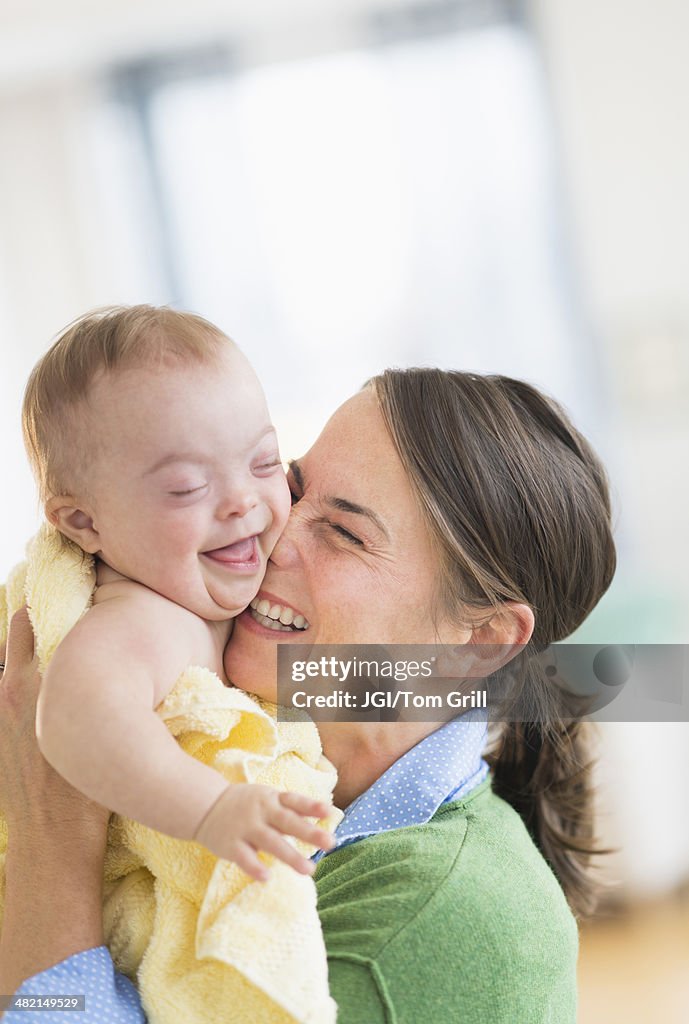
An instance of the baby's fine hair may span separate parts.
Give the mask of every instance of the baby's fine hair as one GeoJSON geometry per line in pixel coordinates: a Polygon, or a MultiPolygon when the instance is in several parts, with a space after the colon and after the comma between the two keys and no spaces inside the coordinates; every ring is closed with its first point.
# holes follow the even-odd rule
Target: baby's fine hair
{"type": "Polygon", "coordinates": [[[232,341],[210,322],[195,314],[147,305],[108,307],[89,312],[68,325],[33,369],[25,389],[22,412],[22,425],[25,447],[38,485],[41,502],[69,491],[75,469],[84,456],[79,432],[87,423],[87,417],[78,415],[88,399],[90,390],[99,375],[128,369],[189,363],[212,363],[232,341]]]}

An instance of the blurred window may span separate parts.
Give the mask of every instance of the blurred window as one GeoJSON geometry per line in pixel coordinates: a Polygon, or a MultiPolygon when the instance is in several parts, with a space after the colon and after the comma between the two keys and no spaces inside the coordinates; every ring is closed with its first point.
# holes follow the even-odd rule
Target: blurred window
{"type": "Polygon", "coordinates": [[[377,23],[371,45],[309,58],[243,66],[217,59],[199,73],[155,74],[155,64],[124,76],[126,101],[136,116],[149,175],[148,228],[155,221],[150,253],[166,274],[169,297],[221,324],[246,349],[266,387],[276,420],[292,444],[304,445],[318,423],[369,376],[387,365],[425,363],[526,376],[561,397],[587,426],[592,403],[584,382],[591,374],[589,347],[578,337],[558,214],[557,185],[542,72],[534,40],[521,23],[496,17],[475,28],[432,25],[433,32],[410,39],[398,23],[377,23]]]}

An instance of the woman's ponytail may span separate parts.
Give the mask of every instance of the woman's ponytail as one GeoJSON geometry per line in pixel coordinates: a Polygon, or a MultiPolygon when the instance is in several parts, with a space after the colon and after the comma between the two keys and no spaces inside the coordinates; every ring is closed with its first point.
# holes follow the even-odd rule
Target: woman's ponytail
{"type": "Polygon", "coordinates": [[[532,655],[569,636],[581,624],[609,586],[616,564],[606,472],[594,451],[557,404],[529,384],[506,377],[414,368],[386,371],[370,382],[439,554],[438,605],[443,614],[464,621],[467,607],[497,611],[506,601],[527,604],[535,614],[534,634],[521,657],[526,664],[516,706],[501,714],[492,750],[485,755],[491,766],[494,791],[514,807],[557,876],[573,910],[581,915],[593,910],[597,890],[586,870],[594,848],[591,770],[591,725],[581,721],[581,699],[567,697],[532,655]]]}
{"type": "Polygon", "coordinates": [[[493,774],[493,790],[519,813],[534,841],[560,881],[573,912],[579,916],[588,916],[595,910],[598,894],[588,871],[593,854],[608,852],[595,849],[593,810],[591,723],[571,718],[566,724],[508,722],[504,724],[495,750],[485,755],[493,774]]]}

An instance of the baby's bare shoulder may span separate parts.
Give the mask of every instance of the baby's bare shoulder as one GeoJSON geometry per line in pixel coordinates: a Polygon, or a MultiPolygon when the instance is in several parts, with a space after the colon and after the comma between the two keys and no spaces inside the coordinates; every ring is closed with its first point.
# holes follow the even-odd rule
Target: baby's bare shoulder
{"type": "Polygon", "coordinates": [[[81,643],[88,637],[88,642],[100,646],[105,640],[109,648],[116,644],[145,659],[151,667],[158,667],[162,662],[170,670],[174,664],[176,671],[174,678],[189,664],[201,664],[222,675],[222,652],[230,630],[228,625],[224,639],[219,636],[219,630],[224,624],[208,622],[194,613],[143,585],[116,572],[106,565],[98,568],[97,585],[92,607],[76,628],[79,635],[71,638],[81,643]]]}
{"type": "Polygon", "coordinates": [[[194,614],[131,579],[112,577],[98,587],[92,606],[70,631],[57,648],[47,672],[52,689],[61,680],[74,690],[73,681],[77,675],[99,680],[103,688],[111,680],[118,693],[123,692],[123,679],[139,693],[150,694],[151,706],[156,707],[188,665],[206,662],[210,649],[208,624],[194,614]]]}

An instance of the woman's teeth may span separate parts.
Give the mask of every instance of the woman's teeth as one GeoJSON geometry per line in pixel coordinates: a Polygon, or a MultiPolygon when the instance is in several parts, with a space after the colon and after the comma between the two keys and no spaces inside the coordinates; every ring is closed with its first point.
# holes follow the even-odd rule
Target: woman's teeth
{"type": "Polygon", "coordinates": [[[296,630],[307,630],[309,625],[302,615],[297,613],[290,607],[277,604],[271,604],[268,600],[255,598],[250,605],[252,617],[261,624],[276,631],[292,632],[296,630]]]}

